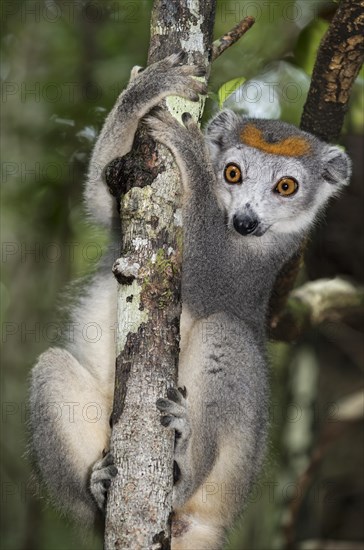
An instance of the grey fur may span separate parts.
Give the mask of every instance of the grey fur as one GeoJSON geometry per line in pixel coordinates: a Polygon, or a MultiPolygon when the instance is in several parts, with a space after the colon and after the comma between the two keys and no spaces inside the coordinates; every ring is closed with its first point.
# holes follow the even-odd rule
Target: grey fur
{"type": "MultiPolygon", "coordinates": [[[[189,116],[184,116],[184,127],[167,113],[158,111],[156,115],[147,119],[153,136],[172,150],[181,172],[183,184],[184,251],[182,289],[181,349],[178,384],[187,388],[186,397],[173,390],[156,404],[166,418],[163,423],[180,434],[176,444],[176,457],[181,477],[175,486],[174,501],[177,516],[187,528],[184,536],[173,539],[173,548],[220,548],[225,530],[240,512],[263,461],[267,430],[269,390],[265,355],[267,306],[274,282],[281,267],[297,250],[301,241],[330,197],[336,194],[349,179],[350,162],[344,153],[289,125],[276,121],[246,119],[226,110],[212,120],[204,137],[189,116]],[[310,154],[300,158],[272,155],[242,144],[239,138],[242,128],[250,121],[266,135],[278,141],[290,136],[304,135],[312,146],[310,154]],[[279,177],[293,175],[300,183],[295,196],[283,198],[274,193],[273,188],[279,177]],[[242,236],[233,228],[234,215],[248,215],[260,220],[256,234],[242,236]],[[233,186],[223,181],[224,166],[231,161],[240,165],[244,182],[233,186]]],[[[69,350],[51,349],[44,353],[33,370],[31,389],[31,424],[34,448],[42,476],[58,501],[85,521],[94,518],[97,506],[104,506],[104,480],[112,477],[113,470],[102,459],[102,452],[108,445],[110,431],[108,422],[112,404],[115,354],[111,328],[115,320],[115,281],[104,269],[113,263],[108,259],[73,312],[73,318],[81,324],[96,320],[105,330],[99,342],[91,348],[78,332],[69,350]],[[55,419],[49,414],[50,404],[55,402],[63,411],[64,403],[79,403],[72,421],[65,413],[55,419]],[[81,412],[90,401],[99,405],[100,418],[96,424],[86,420],[81,412]]],[[[140,72],[134,71],[134,77],[106,120],[93,153],[85,196],[90,215],[110,228],[115,214],[112,200],[101,178],[105,164],[130,151],[138,121],[165,96],[175,93],[194,100],[206,88],[190,76],[200,74],[202,69],[180,65],[180,56],[172,56],[140,72]]]]}

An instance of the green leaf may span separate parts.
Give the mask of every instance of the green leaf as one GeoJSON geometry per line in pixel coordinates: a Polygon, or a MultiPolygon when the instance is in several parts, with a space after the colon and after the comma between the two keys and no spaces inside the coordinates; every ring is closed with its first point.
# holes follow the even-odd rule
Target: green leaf
{"type": "Polygon", "coordinates": [[[219,107],[222,108],[223,104],[230,95],[235,91],[242,85],[243,85],[247,78],[243,77],[239,77],[231,80],[223,84],[218,91],[218,97],[219,107]]]}

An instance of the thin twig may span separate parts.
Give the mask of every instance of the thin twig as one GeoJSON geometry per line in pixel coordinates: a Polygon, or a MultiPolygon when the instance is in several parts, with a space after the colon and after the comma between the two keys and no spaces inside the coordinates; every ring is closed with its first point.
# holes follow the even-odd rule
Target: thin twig
{"type": "MultiPolygon", "coordinates": [[[[319,47],[308,94],[301,120],[300,128],[315,135],[324,141],[331,142],[337,141],[340,135],[345,115],[347,111],[352,87],[361,67],[364,56],[364,41],[363,37],[364,25],[364,0],[342,0],[338,6],[337,10],[328,30],[323,38],[319,47]]],[[[285,305],[288,295],[294,284],[304,252],[306,241],[301,248],[300,254],[296,256],[285,266],[283,283],[278,280],[275,290],[275,295],[272,300],[271,314],[278,315],[285,305]]]]}
{"type": "Polygon", "coordinates": [[[212,47],[211,62],[215,61],[224,51],[234,44],[253,26],[255,22],[255,17],[247,16],[242,20],[231,30],[220,38],[213,42],[212,47]]]}
{"type": "MultiPolygon", "coordinates": [[[[351,427],[362,421],[364,414],[364,392],[361,390],[342,398],[336,403],[336,407],[330,413],[328,418],[323,427],[319,436],[318,441],[311,455],[310,461],[307,467],[299,476],[296,482],[296,497],[292,499],[289,505],[289,518],[284,527],[285,539],[286,541],[285,550],[294,550],[296,546],[296,528],[297,522],[302,505],[307,495],[308,491],[321,464],[333,443],[340,439],[348,430],[351,427]]],[[[321,545],[316,548],[323,548],[321,545]]]]}
{"type": "Polygon", "coordinates": [[[283,528],[285,537],[285,550],[295,550],[296,546],[296,527],[299,514],[304,500],[307,494],[309,488],[313,482],[314,476],[331,446],[337,440],[346,433],[349,425],[354,425],[354,422],[337,422],[332,424],[327,423],[323,428],[316,446],[312,453],[310,461],[307,467],[298,478],[295,486],[297,496],[290,501],[289,506],[289,519],[283,528]]]}

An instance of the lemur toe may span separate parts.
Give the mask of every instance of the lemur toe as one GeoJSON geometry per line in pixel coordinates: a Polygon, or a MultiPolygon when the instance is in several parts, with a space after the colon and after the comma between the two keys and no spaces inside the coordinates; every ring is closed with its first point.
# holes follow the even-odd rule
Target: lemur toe
{"type": "Polygon", "coordinates": [[[176,66],[185,63],[187,56],[187,55],[184,51],[180,51],[180,52],[172,54],[166,58],[165,57],[165,62],[170,66],[176,66]]]}
{"type": "Polygon", "coordinates": [[[177,389],[173,387],[169,387],[167,391],[167,395],[168,399],[173,401],[177,403],[181,403],[182,401],[182,397],[181,392],[177,389]]]}
{"type": "Polygon", "coordinates": [[[171,387],[167,389],[167,398],[161,398],[157,400],[156,405],[160,412],[165,413],[171,414],[177,417],[186,417],[186,406],[187,406],[185,398],[183,393],[187,394],[185,389],[181,388],[182,392],[179,388],[171,387]]]}
{"type": "Polygon", "coordinates": [[[165,427],[166,427],[170,426],[171,422],[172,422],[173,418],[172,416],[168,416],[166,415],[167,416],[162,416],[160,419],[161,424],[165,427]]]}
{"type": "Polygon", "coordinates": [[[93,497],[101,511],[105,510],[107,491],[111,484],[112,479],[115,477],[118,471],[116,466],[114,464],[114,458],[112,454],[108,452],[105,456],[94,464],[90,478],[90,490],[93,497]]]}
{"type": "MultiPolygon", "coordinates": [[[[183,393],[177,388],[172,387],[167,389],[167,398],[161,398],[157,400],[156,405],[158,409],[162,414],[160,421],[161,421],[162,426],[175,430],[176,434],[179,438],[188,435],[190,431],[189,426],[187,407],[183,393]]],[[[185,394],[185,389],[182,388],[185,394]]]]}
{"type": "Polygon", "coordinates": [[[187,396],[187,389],[184,385],[183,387],[178,387],[178,389],[180,393],[183,397],[184,398],[188,397],[187,396]]]}

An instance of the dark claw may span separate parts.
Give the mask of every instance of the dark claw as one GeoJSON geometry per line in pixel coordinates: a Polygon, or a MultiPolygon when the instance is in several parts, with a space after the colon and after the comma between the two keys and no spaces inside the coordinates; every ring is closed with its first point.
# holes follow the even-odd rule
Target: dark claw
{"type": "Polygon", "coordinates": [[[192,117],[190,113],[185,112],[186,113],[183,113],[181,118],[182,118],[183,125],[184,123],[185,125],[190,121],[192,117]]]}
{"type": "Polygon", "coordinates": [[[169,387],[167,391],[167,396],[168,398],[176,403],[180,403],[181,401],[181,396],[179,391],[173,387],[169,387]]]}
{"type": "Polygon", "coordinates": [[[103,467],[106,467],[114,464],[114,458],[113,456],[110,452],[105,454],[105,461],[103,463],[103,467]]]}
{"type": "Polygon", "coordinates": [[[159,398],[156,402],[156,404],[157,408],[161,411],[163,411],[167,409],[169,404],[167,400],[163,398],[159,398]]]}
{"type": "Polygon", "coordinates": [[[169,426],[173,418],[172,416],[164,416],[162,417],[161,417],[160,421],[162,425],[162,426],[167,427],[169,426]]]}
{"type": "Polygon", "coordinates": [[[117,475],[118,471],[117,467],[113,465],[109,467],[108,472],[112,477],[115,477],[117,475]]]}
{"type": "Polygon", "coordinates": [[[181,65],[185,64],[186,60],[187,60],[187,56],[186,52],[182,51],[181,50],[178,54],[178,58],[177,62],[181,64],[181,65]]]}
{"type": "Polygon", "coordinates": [[[105,490],[109,489],[109,488],[111,484],[111,480],[107,479],[105,480],[103,480],[102,484],[105,489],[105,490]]]}
{"type": "Polygon", "coordinates": [[[185,386],[181,387],[178,387],[178,389],[182,396],[185,398],[187,397],[187,390],[185,386]]]}
{"type": "Polygon", "coordinates": [[[202,77],[206,75],[206,69],[203,65],[199,65],[197,68],[195,75],[196,76],[202,77]]]}
{"type": "Polygon", "coordinates": [[[164,111],[164,109],[158,105],[154,107],[149,111],[149,115],[156,116],[158,119],[158,114],[163,113],[164,111]]]}
{"type": "Polygon", "coordinates": [[[174,483],[178,482],[180,478],[181,474],[181,471],[176,461],[174,461],[173,468],[173,473],[174,483]]]}

